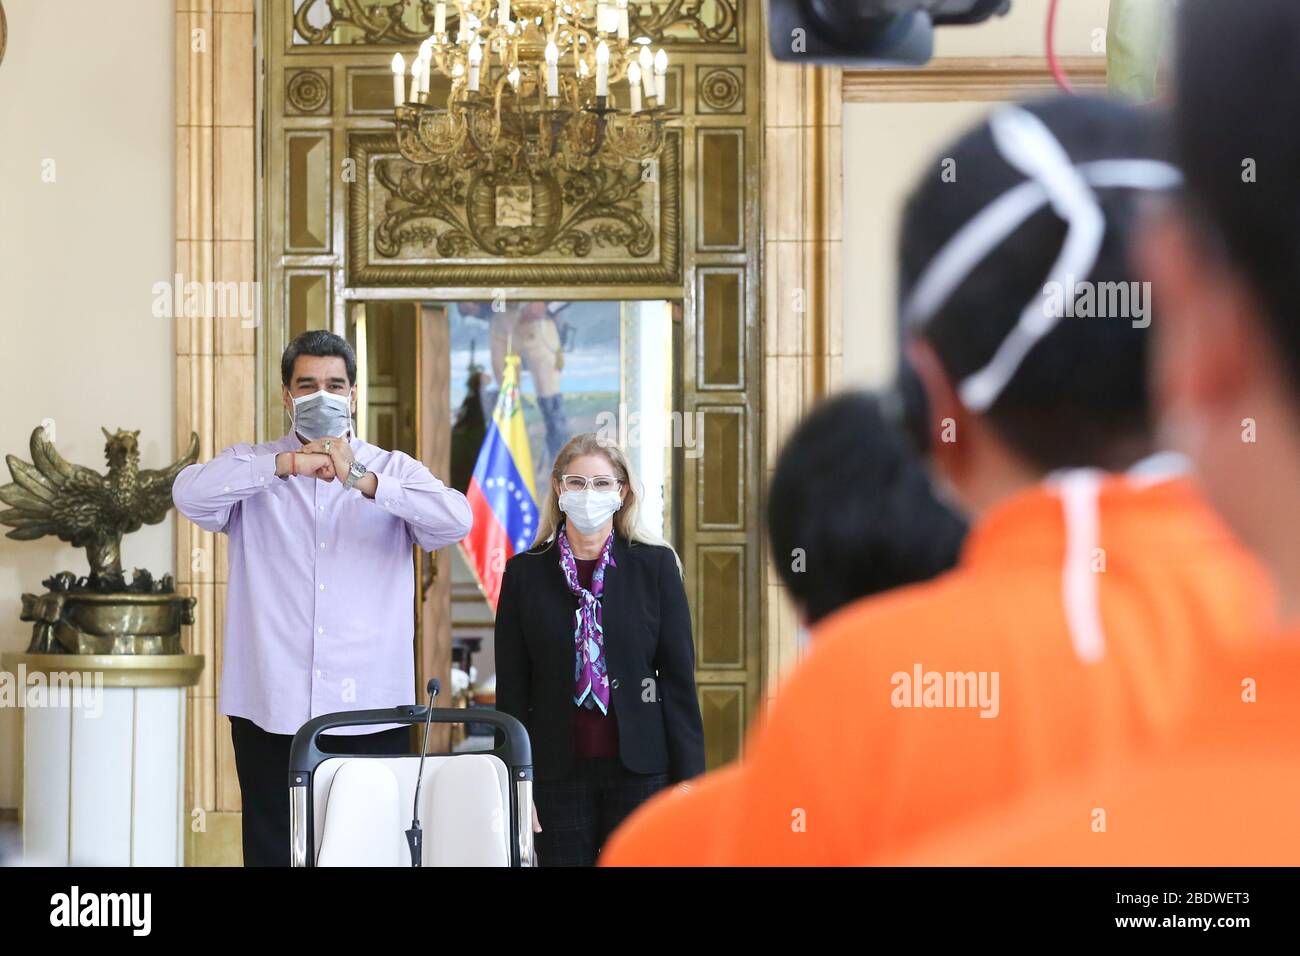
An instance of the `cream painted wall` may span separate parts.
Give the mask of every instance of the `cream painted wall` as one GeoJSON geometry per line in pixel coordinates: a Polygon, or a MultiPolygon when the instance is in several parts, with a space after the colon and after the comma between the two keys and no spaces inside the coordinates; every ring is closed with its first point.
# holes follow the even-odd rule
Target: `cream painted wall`
{"type": "MultiPolygon", "coordinates": [[[[895,368],[896,242],[901,204],[942,145],[984,116],[994,103],[959,102],[845,103],[843,109],[844,214],[843,261],[843,381],[846,386],[880,387],[888,382],[895,368]]],[[[939,29],[936,39],[936,57],[1044,57],[1047,0],[1013,0],[1011,14],[976,26],[939,29]]],[[[1105,49],[1093,44],[1103,42],[1110,0],[1063,0],[1056,28],[1056,49],[1060,56],[1100,55],[1105,49]]]]}
{"type": "MultiPolygon", "coordinates": [[[[3,391],[0,451],[28,459],[29,432],[45,419],[53,419],[59,451],[70,461],[104,469],[102,427],[140,429],[142,467],[157,467],[174,459],[174,331],[169,320],[152,316],[153,284],[172,281],[174,122],[173,116],[174,0],[130,0],[130,12],[107,13],[103,0],[3,0],[8,22],[8,49],[0,70],[0,337],[3,391]],[[41,179],[51,160],[55,181],[41,179]]],[[[63,568],[86,573],[85,554],[55,540],[16,542],[0,536],[0,650],[23,650],[31,628],[18,620],[20,592],[41,591],[41,579],[63,568]]],[[[172,518],[128,537],[122,550],[126,568],[146,567],[156,575],[174,571],[172,518]]],[[[0,709],[0,807],[18,806],[19,714],[0,709]]],[[[0,468],[0,483],[10,480],[7,468],[0,468]]]]}
{"type": "MultiPolygon", "coordinates": [[[[979,25],[943,28],[936,32],[935,55],[941,57],[1045,57],[1045,34],[1048,0],[1012,0],[1011,10],[1006,16],[991,19],[979,25]]],[[[1063,56],[1101,55],[1104,51],[1104,41],[1110,0],[1061,0],[1055,30],[1057,54],[1063,56]]]]}
{"type": "Polygon", "coordinates": [[[844,305],[843,309],[844,381],[845,386],[881,387],[892,378],[896,363],[897,234],[903,202],[945,143],[981,118],[994,104],[983,102],[845,104],[843,129],[845,168],[844,186],[845,232],[843,243],[844,305]]]}

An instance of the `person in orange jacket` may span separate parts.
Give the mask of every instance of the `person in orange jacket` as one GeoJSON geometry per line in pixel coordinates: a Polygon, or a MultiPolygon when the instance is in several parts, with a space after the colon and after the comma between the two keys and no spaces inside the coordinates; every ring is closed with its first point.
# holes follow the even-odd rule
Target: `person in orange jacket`
{"type": "Polygon", "coordinates": [[[1226,656],[1202,675],[1198,704],[1163,749],[1044,784],[1036,790],[865,862],[910,866],[1163,866],[1176,867],[1295,866],[1300,859],[1300,712],[1300,647],[1282,642],[1226,656]]]}
{"type": "Polygon", "coordinates": [[[1139,199],[1178,185],[1178,173],[1158,158],[1148,116],[1118,103],[1079,97],[1004,108],[944,152],[907,205],[902,235],[903,321],[935,421],[935,462],[977,519],[956,570],[935,580],[852,605],[824,621],[813,635],[810,652],[787,679],[749,737],[741,763],[646,805],[615,834],[602,857],[605,865],[857,865],[883,859],[960,819],[1012,801],[1042,782],[1164,748],[1193,708],[1206,665],[1226,648],[1253,642],[1268,620],[1272,595],[1259,567],[1213,514],[1173,458],[1156,456],[1145,374],[1151,315],[1127,261],[1139,199]]]}
{"type": "Polygon", "coordinates": [[[1300,324],[1295,315],[1300,289],[1300,105],[1294,93],[1300,85],[1300,6],[1292,0],[1263,0],[1231,6],[1212,0],[1186,0],[1180,9],[1175,106],[1175,142],[1188,184],[1183,197],[1153,217],[1138,259],[1163,301],[1155,380],[1169,434],[1195,460],[1209,494],[1245,542],[1263,558],[1277,582],[1282,621],[1275,639],[1248,656],[1227,660],[1213,670],[1203,698],[1171,752],[1102,774],[1060,783],[986,819],[975,820],[911,848],[890,862],[980,864],[1294,865],[1300,861],[1300,498],[1300,324]]]}

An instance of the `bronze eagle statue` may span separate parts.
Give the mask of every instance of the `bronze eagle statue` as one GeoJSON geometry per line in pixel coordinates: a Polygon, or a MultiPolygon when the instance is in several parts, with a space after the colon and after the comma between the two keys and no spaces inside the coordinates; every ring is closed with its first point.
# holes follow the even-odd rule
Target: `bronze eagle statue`
{"type": "Polygon", "coordinates": [[[109,432],[101,428],[107,440],[105,450],[108,468],[106,475],[64,460],[42,426],[37,426],[30,438],[30,464],[13,455],[5,455],[13,481],[0,487],[0,500],[11,507],[0,512],[0,523],[12,527],[6,536],[18,540],[33,540],[49,534],[86,550],[91,572],[88,582],[91,587],[122,587],[121,538],[147,524],[159,523],[173,505],[171,487],[179,471],[198,459],[199,437],[193,432],[188,452],[169,467],[157,470],[139,469],[138,430],[109,432]]]}

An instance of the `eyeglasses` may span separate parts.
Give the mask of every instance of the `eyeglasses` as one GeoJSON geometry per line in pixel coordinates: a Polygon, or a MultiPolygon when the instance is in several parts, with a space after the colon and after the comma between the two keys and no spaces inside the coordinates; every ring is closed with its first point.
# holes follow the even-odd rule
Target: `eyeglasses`
{"type": "Polygon", "coordinates": [[[589,477],[580,475],[565,474],[560,476],[561,487],[566,491],[579,492],[590,488],[598,492],[609,492],[618,490],[623,481],[613,476],[601,475],[589,477]]]}

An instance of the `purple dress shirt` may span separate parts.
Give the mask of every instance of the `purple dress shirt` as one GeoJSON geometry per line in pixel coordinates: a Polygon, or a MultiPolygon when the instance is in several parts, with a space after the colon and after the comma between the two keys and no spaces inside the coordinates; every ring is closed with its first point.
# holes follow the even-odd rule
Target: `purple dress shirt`
{"type": "MultiPolygon", "coordinates": [[[[269,733],[293,734],[312,717],[338,711],[393,707],[414,702],[414,579],[412,543],[429,552],[456,542],[469,532],[472,519],[466,498],[437,479],[422,464],[400,451],[387,451],[352,438],[353,457],[378,477],[374,500],[336,480],[327,482],[304,476],[275,477],[275,455],[302,447],[293,433],[273,443],[233,446],[206,464],[191,464],[176,477],[172,495],[179,511],[202,528],[228,534],[229,567],[219,708],[224,715],[245,717],[269,733]]],[[[366,727],[330,731],[342,734],[370,733],[384,728],[366,727]]]]}

